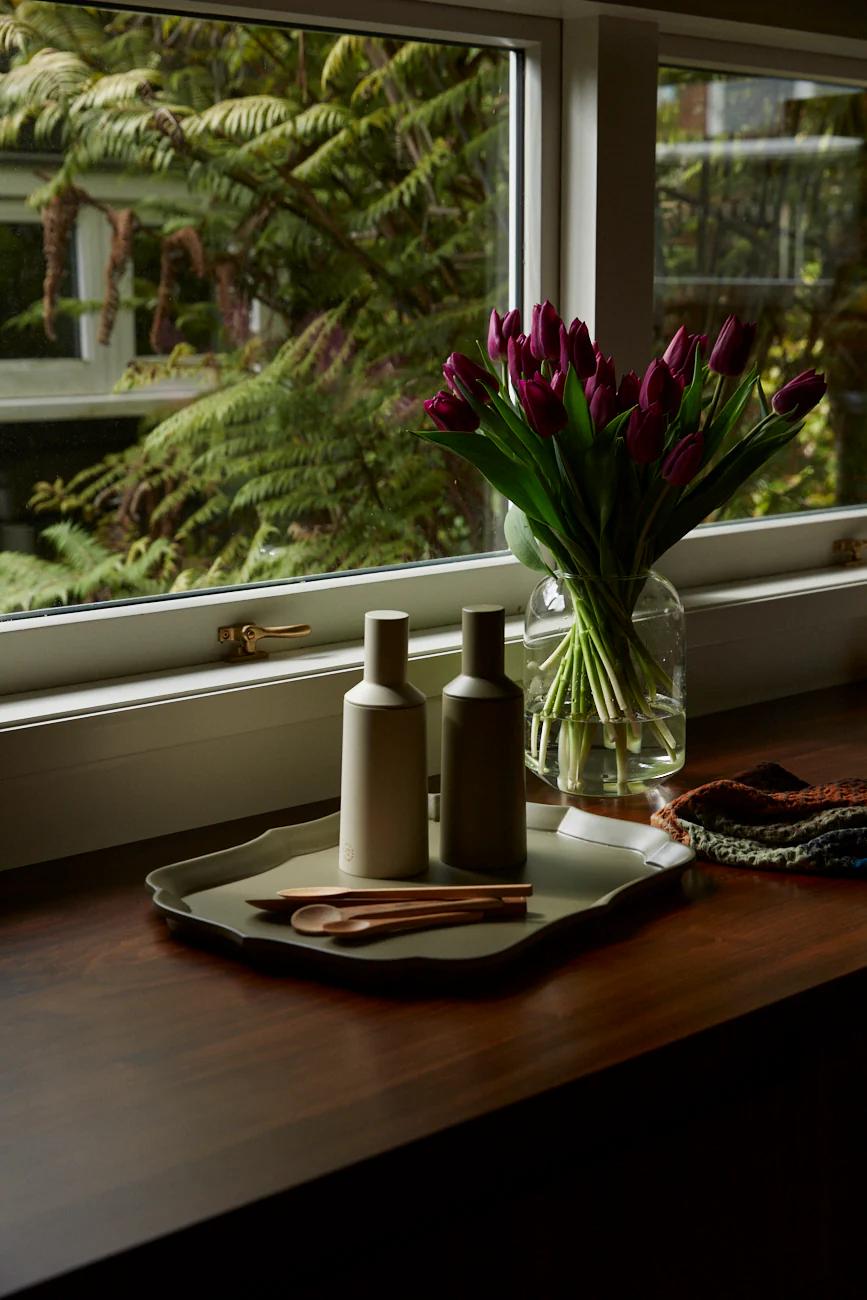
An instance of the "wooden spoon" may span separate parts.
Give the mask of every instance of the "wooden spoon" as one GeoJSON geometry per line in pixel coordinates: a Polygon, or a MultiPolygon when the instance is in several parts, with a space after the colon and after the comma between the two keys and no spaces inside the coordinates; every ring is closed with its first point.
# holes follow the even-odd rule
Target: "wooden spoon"
{"type": "Polygon", "coordinates": [[[499,915],[504,912],[513,918],[526,915],[526,903],[524,899],[500,900],[489,897],[478,897],[453,902],[445,901],[433,908],[429,902],[390,903],[340,908],[327,904],[308,905],[295,911],[291,919],[292,926],[299,934],[318,935],[326,932],[324,927],[330,923],[358,919],[375,919],[379,917],[410,917],[449,913],[458,910],[482,911],[489,915],[499,915]]]}
{"type": "Polygon", "coordinates": [[[395,933],[476,923],[486,920],[485,911],[468,911],[436,912],[413,917],[399,916],[371,919],[356,918],[326,923],[322,929],[322,933],[343,940],[358,940],[383,938],[395,933]]]}
{"type": "Polygon", "coordinates": [[[316,901],[328,902],[336,905],[349,904],[368,904],[389,902],[436,901],[454,901],[469,897],[516,898],[527,897],[533,893],[533,884],[501,884],[493,882],[466,886],[422,886],[354,888],[338,886],[309,886],[283,890],[271,898],[245,900],[252,906],[262,910],[285,912],[316,901]]]}

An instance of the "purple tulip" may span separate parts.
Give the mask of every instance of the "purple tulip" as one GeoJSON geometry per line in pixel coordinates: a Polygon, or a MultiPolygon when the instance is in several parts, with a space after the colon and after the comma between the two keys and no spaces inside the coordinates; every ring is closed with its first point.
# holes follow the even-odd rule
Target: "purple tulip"
{"type": "Polygon", "coordinates": [[[817,405],[827,390],[827,386],[824,374],[817,374],[814,368],[801,373],[786,383],[772,398],[772,406],[775,412],[794,421],[801,419],[817,405]]]}
{"type": "Polygon", "coordinates": [[[487,344],[488,354],[493,362],[506,360],[507,354],[507,344],[509,339],[517,336],[520,332],[521,318],[518,309],[513,309],[501,317],[494,307],[491,313],[489,324],[487,344]]]}
{"type": "Polygon", "coordinates": [[[756,323],[743,323],[735,315],[729,314],[720,330],[710,355],[709,364],[711,370],[718,374],[732,377],[740,375],[744,369],[755,340],[756,323]]]}
{"type": "Polygon", "coordinates": [[[700,431],[686,435],[679,440],[664,459],[661,472],[663,479],[673,486],[682,487],[691,482],[700,467],[703,453],[703,435],[700,431]]]}
{"type": "Polygon", "coordinates": [[[463,387],[478,402],[489,403],[491,394],[499,391],[499,384],[495,377],[464,354],[453,352],[448,358],[443,367],[443,373],[449,385],[458,397],[463,395],[456,381],[460,381],[463,387]]]}
{"type": "Polygon", "coordinates": [[[504,340],[518,337],[521,333],[521,314],[519,309],[515,308],[506,313],[504,317],[502,327],[504,340]]]}
{"type": "Polygon", "coordinates": [[[680,406],[683,390],[682,381],[673,375],[665,361],[658,358],[651,362],[644,374],[639,393],[639,404],[645,409],[655,402],[659,403],[664,414],[674,415],[680,406]]]}
{"type": "Polygon", "coordinates": [[[663,450],[666,422],[666,418],[659,403],[654,401],[647,409],[636,407],[632,412],[626,426],[625,439],[627,450],[632,460],[641,465],[648,464],[658,459],[663,450]]]}
{"type": "Polygon", "coordinates": [[[567,426],[568,418],[564,405],[552,388],[540,375],[532,379],[519,381],[518,387],[519,395],[530,425],[542,437],[550,437],[567,426]]]}
{"type": "Polygon", "coordinates": [[[690,335],[683,323],[675,333],[663,354],[662,359],[674,373],[682,370],[688,354],[690,345],[690,335]]]}
{"type": "Polygon", "coordinates": [[[618,409],[623,412],[638,404],[640,393],[640,381],[635,371],[630,370],[622,376],[617,393],[618,409]]]}
{"type": "Polygon", "coordinates": [[[609,384],[600,384],[595,389],[589,404],[589,411],[595,428],[601,431],[617,414],[617,405],[616,392],[613,386],[609,384]]]}
{"type": "Polygon", "coordinates": [[[558,370],[554,372],[550,382],[551,387],[561,401],[563,400],[567,375],[563,370],[558,370]]]}
{"type": "Polygon", "coordinates": [[[562,322],[551,302],[547,300],[542,304],[536,304],[532,310],[532,319],[530,335],[531,350],[537,361],[548,360],[558,362],[560,357],[560,344],[559,333],[562,322]]]}
{"type": "Polygon", "coordinates": [[[503,333],[503,319],[494,307],[490,315],[487,342],[487,350],[492,363],[505,359],[507,342],[503,333]]]}
{"type": "Polygon", "coordinates": [[[507,362],[509,375],[516,390],[521,379],[531,377],[536,373],[537,365],[530,348],[530,342],[526,335],[519,334],[515,337],[509,338],[507,342],[507,362]]]}
{"type": "Polygon", "coordinates": [[[601,387],[610,387],[616,390],[616,375],[613,357],[606,358],[602,352],[597,349],[596,354],[596,363],[594,372],[585,382],[585,396],[589,405],[597,389],[601,387]]]}
{"type": "Polygon", "coordinates": [[[463,398],[445,390],[440,390],[434,397],[426,400],[423,404],[425,410],[437,427],[444,431],[471,433],[479,427],[479,418],[463,398]]]}
{"type": "Polygon", "coordinates": [[[586,324],[576,318],[571,323],[567,331],[565,325],[561,324],[560,333],[560,369],[565,372],[570,362],[582,382],[594,374],[596,367],[596,357],[586,324]]]}

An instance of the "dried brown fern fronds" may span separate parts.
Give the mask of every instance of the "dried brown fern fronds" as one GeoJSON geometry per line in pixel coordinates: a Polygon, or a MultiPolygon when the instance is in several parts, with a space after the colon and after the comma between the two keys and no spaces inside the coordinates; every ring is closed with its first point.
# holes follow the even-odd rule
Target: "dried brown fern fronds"
{"type": "Polygon", "coordinates": [[[218,309],[226,332],[234,347],[242,347],[249,341],[251,333],[250,318],[250,303],[238,281],[238,268],[234,259],[226,258],[217,262],[214,269],[215,273],[218,309]]]}
{"type": "Polygon", "coordinates": [[[52,342],[56,341],[56,309],[70,241],[80,207],[86,200],[86,196],[74,186],[53,195],[42,209],[43,245],[45,265],[45,274],[43,284],[43,320],[45,335],[52,342]]]}
{"type": "Polygon", "coordinates": [[[133,238],[139,223],[132,209],[115,210],[108,208],[105,213],[112,229],[109,257],[106,269],[106,287],[98,334],[98,342],[106,346],[110,341],[120,302],[120,278],[133,256],[133,238]]]}
{"type": "Polygon", "coordinates": [[[165,345],[167,340],[171,341],[174,331],[172,307],[177,287],[177,268],[180,257],[185,254],[195,274],[201,279],[205,279],[207,274],[207,263],[199,232],[192,226],[182,227],[161,240],[160,273],[156,305],[149,336],[150,345],[156,353],[168,350],[165,345]]]}

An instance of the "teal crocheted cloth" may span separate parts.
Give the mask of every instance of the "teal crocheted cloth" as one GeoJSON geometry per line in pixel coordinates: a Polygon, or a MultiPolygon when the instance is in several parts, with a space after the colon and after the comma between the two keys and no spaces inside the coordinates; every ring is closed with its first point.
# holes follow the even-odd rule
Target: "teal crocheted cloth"
{"type": "Polygon", "coordinates": [[[693,847],[698,857],[727,866],[867,877],[867,780],[854,779],[813,787],[775,763],[764,763],[729,780],[714,781],[676,798],[652,816],[652,823],[670,833],[674,839],[693,847]]]}

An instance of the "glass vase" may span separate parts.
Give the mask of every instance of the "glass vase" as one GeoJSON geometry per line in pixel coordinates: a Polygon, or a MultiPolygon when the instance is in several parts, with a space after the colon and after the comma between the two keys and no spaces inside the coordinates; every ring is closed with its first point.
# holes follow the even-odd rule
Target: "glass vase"
{"type": "Polygon", "coordinates": [[[554,787],[568,793],[592,796],[622,796],[640,792],[648,785],[678,771],[685,762],[684,611],[675,587],[661,575],[652,571],[626,578],[592,577],[558,573],[538,583],[527,606],[524,639],[527,766],[554,787]]]}

